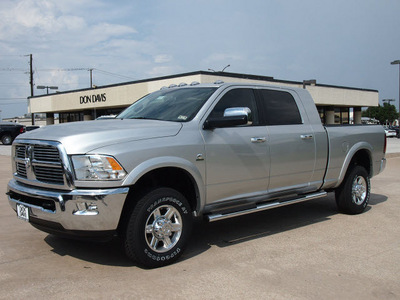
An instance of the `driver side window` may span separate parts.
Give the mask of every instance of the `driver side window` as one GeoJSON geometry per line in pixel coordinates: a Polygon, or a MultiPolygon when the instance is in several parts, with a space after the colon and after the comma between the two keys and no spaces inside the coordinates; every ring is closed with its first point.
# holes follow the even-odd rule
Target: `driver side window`
{"type": "Polygon", "coordinates": [[[254,93],[252,89],[244,88],[234,89],[229,91],[222,97],[214,108],[208,118],[220,118],[224,117],[224,111],[228,108],[245,107],[249,108],[251,112],[249,115],[249,121],[251,121],[253,126],[258,124],[258,113],[254,93]]]}

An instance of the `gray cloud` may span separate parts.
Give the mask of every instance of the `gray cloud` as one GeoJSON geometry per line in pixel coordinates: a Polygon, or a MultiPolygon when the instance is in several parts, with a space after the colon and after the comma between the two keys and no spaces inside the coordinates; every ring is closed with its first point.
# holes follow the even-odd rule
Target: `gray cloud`
{"type": "MultiPolygon", "coordinates": [[[[314,78],[320,83],[375,89],[380,90],[380,98],[398,98],[398,69],[390,65],[390,61],[400,58],[400,20],[397,16],[400,9],[400,2],[387,0],[377,1],[338,0],[333,2],[315,0],[295,1],[258,0],[249,2],[234,0],[197,1],[175,0],[143,2],[136,1],[72,0],[1,0],[0,5],[0,66],[1,94],[0,105],[3,118],[27,112],[24,100],[12,100],[29,96],[29,76],[20,70],[28,70],[28,57],[22,55],[33,53],[36,85],[58,85],[61,90],[89,87],[89,72],[84,70],[76,71],[56,71],[65,68],[95,68],[137,79],[207,69],[220,70],[230,63],[228,71],[273,76],[280,79],[299,80],[314,78]],[[19,71],[3,71],[8,68],[13,68],[19,71]]],[[[125,80],[95,71],[93,75],[96,86],[120,82],[125,80]]],[[[35,94],[44,92],[35,90],[35,94]]]]}

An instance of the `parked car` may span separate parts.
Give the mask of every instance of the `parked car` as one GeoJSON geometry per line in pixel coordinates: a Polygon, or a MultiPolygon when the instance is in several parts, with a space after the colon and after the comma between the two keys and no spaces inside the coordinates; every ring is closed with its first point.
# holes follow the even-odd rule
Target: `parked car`
{"type": "Polygon", "coordinates": [[[211,222],[322,197],[334,191],[338,208],[342,213],[361,214],[368,205],[371,189],[370,178],[385,170],[386,139],[383,127],[379,125],[353,126],[323,126],[311,95],[304,89],[247,84],[224,84],[218,81],[215,84],[193,85],[160,90],[145,96],[124,111],[113,120],[77,122],[49,126],[26,133],[14,140],[12,155],[13,178],[8,185],[8,199],[17,216],[39,229],[49,233],[78,238],[111,238],[116,234],[120,236],[128,257],[147,267],[158,267],[177,261],[190,238],[194,217],[202,217],[211,222]]]}
{"type": "Polygon", "coordinates": [[[386,137],[396,137],[397,135],[396,130],[392,129],[389,127],[384,127],[385,131],[386,137]]]}
{"type": "Polygon", "coordinates": [[[400,138],[400,133],[399,126],[391,126],[388,128],[396,131],[396,134],[397,138],[400,138]]]}
{"type": "Polygon", "coordinates": [[[8,122],[1,122],[0,125],[0,136],[1,142],[5,145],[11,145],[14,139],[20,134],[25,132],[26,130],[24,125],[18,123],[8,122]]]}

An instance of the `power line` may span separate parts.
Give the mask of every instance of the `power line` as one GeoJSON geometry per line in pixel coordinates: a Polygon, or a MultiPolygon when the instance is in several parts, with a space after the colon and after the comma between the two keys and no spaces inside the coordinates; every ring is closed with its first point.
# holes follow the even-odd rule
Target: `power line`
{"type": "Polygon", "coordinates": [[[104,73],[105,74],[114,76],[128,79],[135,79],[135,78],[127,76],[114,73],[113,73],[106,71],[95,68],[92,69],[95,70],[101,73],[104,73]]]}
{"type": "Polygon", "coordinates": [[[4,103],[2,102],[1,101],[0,106],[9,105],[20,105],[25,103],[19,102],[14,102],[4,103]]]}
{"type": "Polygon", "coordinates": [[[91,69],[87,68],[59,68],[43,69],[36,69],[35,67],[35,70],[40,71],[57,71],[61,72],[66,71],[84,71],[84,70],[88,71],[91,69]]]}
{"type": "Polygon", "coordinates": [[[26,72],[27,70],[28,69],[19,68],[0,68],[0,71],[16,71],[21,72],[19,71],[26,72]]]}

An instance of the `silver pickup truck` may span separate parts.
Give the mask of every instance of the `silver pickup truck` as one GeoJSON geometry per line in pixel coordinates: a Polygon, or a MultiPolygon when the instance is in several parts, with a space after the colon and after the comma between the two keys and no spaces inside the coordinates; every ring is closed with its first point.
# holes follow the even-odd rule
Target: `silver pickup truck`
{"type": "Polygon", "coordinates": [[[191,233],[194,217],[203,217],[210,222],[326,196],[328,192],[334,191],[339,210],[350,215],[363,212],[368,203],[370,195],[370,178],[385,169],[386,138],[382,126],[323,126],[312,98],[305,89],[246,84],[194,84],[162,89],[138,100],[114,119],[80,122],[48,126],[18,136],[12,147],[13,178],[8,185],[8,199],[18,218],[28,221],[35,227],[49,233],[87,239],[112,237],[117,234],[121,237],[128,257],[147,267],[158,267],[176,261],[183,251],[191,233]]]}

